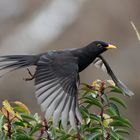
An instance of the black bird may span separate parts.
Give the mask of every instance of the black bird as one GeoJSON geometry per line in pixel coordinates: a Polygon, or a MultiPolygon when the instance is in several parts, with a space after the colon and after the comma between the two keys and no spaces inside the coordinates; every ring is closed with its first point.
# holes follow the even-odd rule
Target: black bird
{"type": "Polygon", "coordinates": [[[35,79],[35,87],[36,91],[35,94],[38,102],[41,106],[42,111],[45,112],[46,120],[53,116],[53,122],[54,126],[58,126],[59,119],[61,121],[63,128],[67,128],[68,121],[75,130],[77,121],[82,122],[82,118],[80,113],[77,99],[78,95],[79,77],[79,73],[85,69],[89,64],[94,63],[97,67],[101,68],[106,71],[111,77],[118,87],[121,88],[124,93],[129,96],[131,96],[134,94],[119,80],[118,80],[105,60],[100,54],[104,52],[109,49],[116,48],[116,47],[105,42],[101,41],[94,41],[85,47],[76,49],[60,50],[56,51],[56,50],[46,52],[42,54],[36,55],[15,55],[1,56],[0,62],[5,63],[0,66],[0,70],[11,68],[11,71],[22,68],[34,65],[36,66],[36,69],[34,77],[35,79]]]}

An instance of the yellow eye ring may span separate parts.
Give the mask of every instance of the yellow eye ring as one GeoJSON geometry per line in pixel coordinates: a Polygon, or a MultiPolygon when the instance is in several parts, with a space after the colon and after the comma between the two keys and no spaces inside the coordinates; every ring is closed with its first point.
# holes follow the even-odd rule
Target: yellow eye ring
{"type": "Polygon", "coordinates": [[[101,44],[97,44],[97,47],[101,48],[103,46],[101,44]]]}

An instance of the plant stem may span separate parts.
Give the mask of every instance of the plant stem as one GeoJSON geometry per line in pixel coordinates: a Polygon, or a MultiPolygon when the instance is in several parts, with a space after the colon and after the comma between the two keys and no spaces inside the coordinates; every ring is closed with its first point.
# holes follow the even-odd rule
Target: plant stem
{"type": "Polygon", "coordinates": [[[8,132],[8,136],[10,139],[12,134],[11,130],[11,126],[10,115],[8,111],[7,112],[7,124],[8,132]]]}
{"type": "Polygon", "coordinates": [[[47,136],[47,140],[52,140],[48,132],[49,126],[48,128],[48,123],[46,119],[44,119],[43,121],[44,131],[42,128],[41,132],[43,135],[43,131],[46,132],[47,136]]]}
{"type": "Polygon", "coordinates": [[[108,132],[107,135],[106,140],[109,140],[110,138],[110,134],[108,132]]]}
{"type": "Polygon", "coordinates": [[[77,133],[77,140],[82,140],[80,134],[81,133],[77,133]]]}
{"type": "MultiPolygon", "coordinates": [[[[104,83],[105,85],[104,80],[101,84],[100,91],[100,95],[101,103],[104,104],[104,99],[103,101],[102,97],[104,90],[104,83]]],[[[104,118],[103,117],[104,109],[104,105],[101,109],[100,115],[101,117],[102,122],[104,118]]]]}

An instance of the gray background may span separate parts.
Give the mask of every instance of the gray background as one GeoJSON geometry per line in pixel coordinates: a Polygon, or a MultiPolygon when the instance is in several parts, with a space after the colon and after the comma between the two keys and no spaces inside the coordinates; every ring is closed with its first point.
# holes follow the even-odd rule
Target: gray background
{"type": "MultiPolygon", "coordinates": [[[[82,47],[95,40],[103,40],[118,46],[118,49],[114,50],[110,50],[104,53],[104,56],[111,66],[117,76],[133,90],[136,95],[130,99],[126,97],[125,99],[128,105],[128,109],[123,111],[124,116],[128,117],[134,125],[134,127],[131,131],[130,139],[137,140],[140,133],[140,113],[139,109],[140,105],[140,93],[139,95],[140,87],[140,45],[133,29],[130,23],[131,19],[140,31],[140,1],[138,0],[97,0],[87,0],[84,4],[77,18],[66,28],[64,28],[62,33],[49,44],[44,42],[39,46],[37,50],[31,49],[29,53],[31,54],[34,53],[46,52],[49,50],[54,49],[73,48],[82,47]]],[[[1,43],[6,42],[7,37],[14,35],[17,29],[22,24],[26,21],[26,22],[37,14],[37,10],[44,4],[44,0],[20,0],[22,1],[14,0],[0,0],[0,49],[1,47],[1,43]]],[[[26,69],[10,73],[6,76],[0,80],[0,103],[5,99],[12,101],[16,100],[21,101],[27,105],[31,109],[33,113],[37,112],[41,113],[38,105],[34,96],[34,92],[33,81],[28,82],[22,81],[23,78],[28,76],[26,69]]],[[[105,74],[99,71],[95,67],[89,66],[85,71],[81,73],[81,81],[90,83],[96,79],[102,79],[109,78],[105,74]]],[[[17,53],[9,47],[8,54],[17,53]]],[[[46,4],[49,6],[52,1],[48,0],[46,4]]],[[[7,54],[0,50],[2,55],[7,54]]],[[[20,42],[19,37],[17,42],[20,42]]],[[[47,24],[46,27],[47,30],[47,24]]]]}

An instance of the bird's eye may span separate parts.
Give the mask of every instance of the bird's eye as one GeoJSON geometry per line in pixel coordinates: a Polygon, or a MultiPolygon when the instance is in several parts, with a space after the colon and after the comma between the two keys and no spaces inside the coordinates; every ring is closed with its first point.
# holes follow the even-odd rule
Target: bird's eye
{"type": "Polygon", "coordinates": [[[101,44],[97,44],[97,47],[102,48],[102,45],[101,44]]]}

